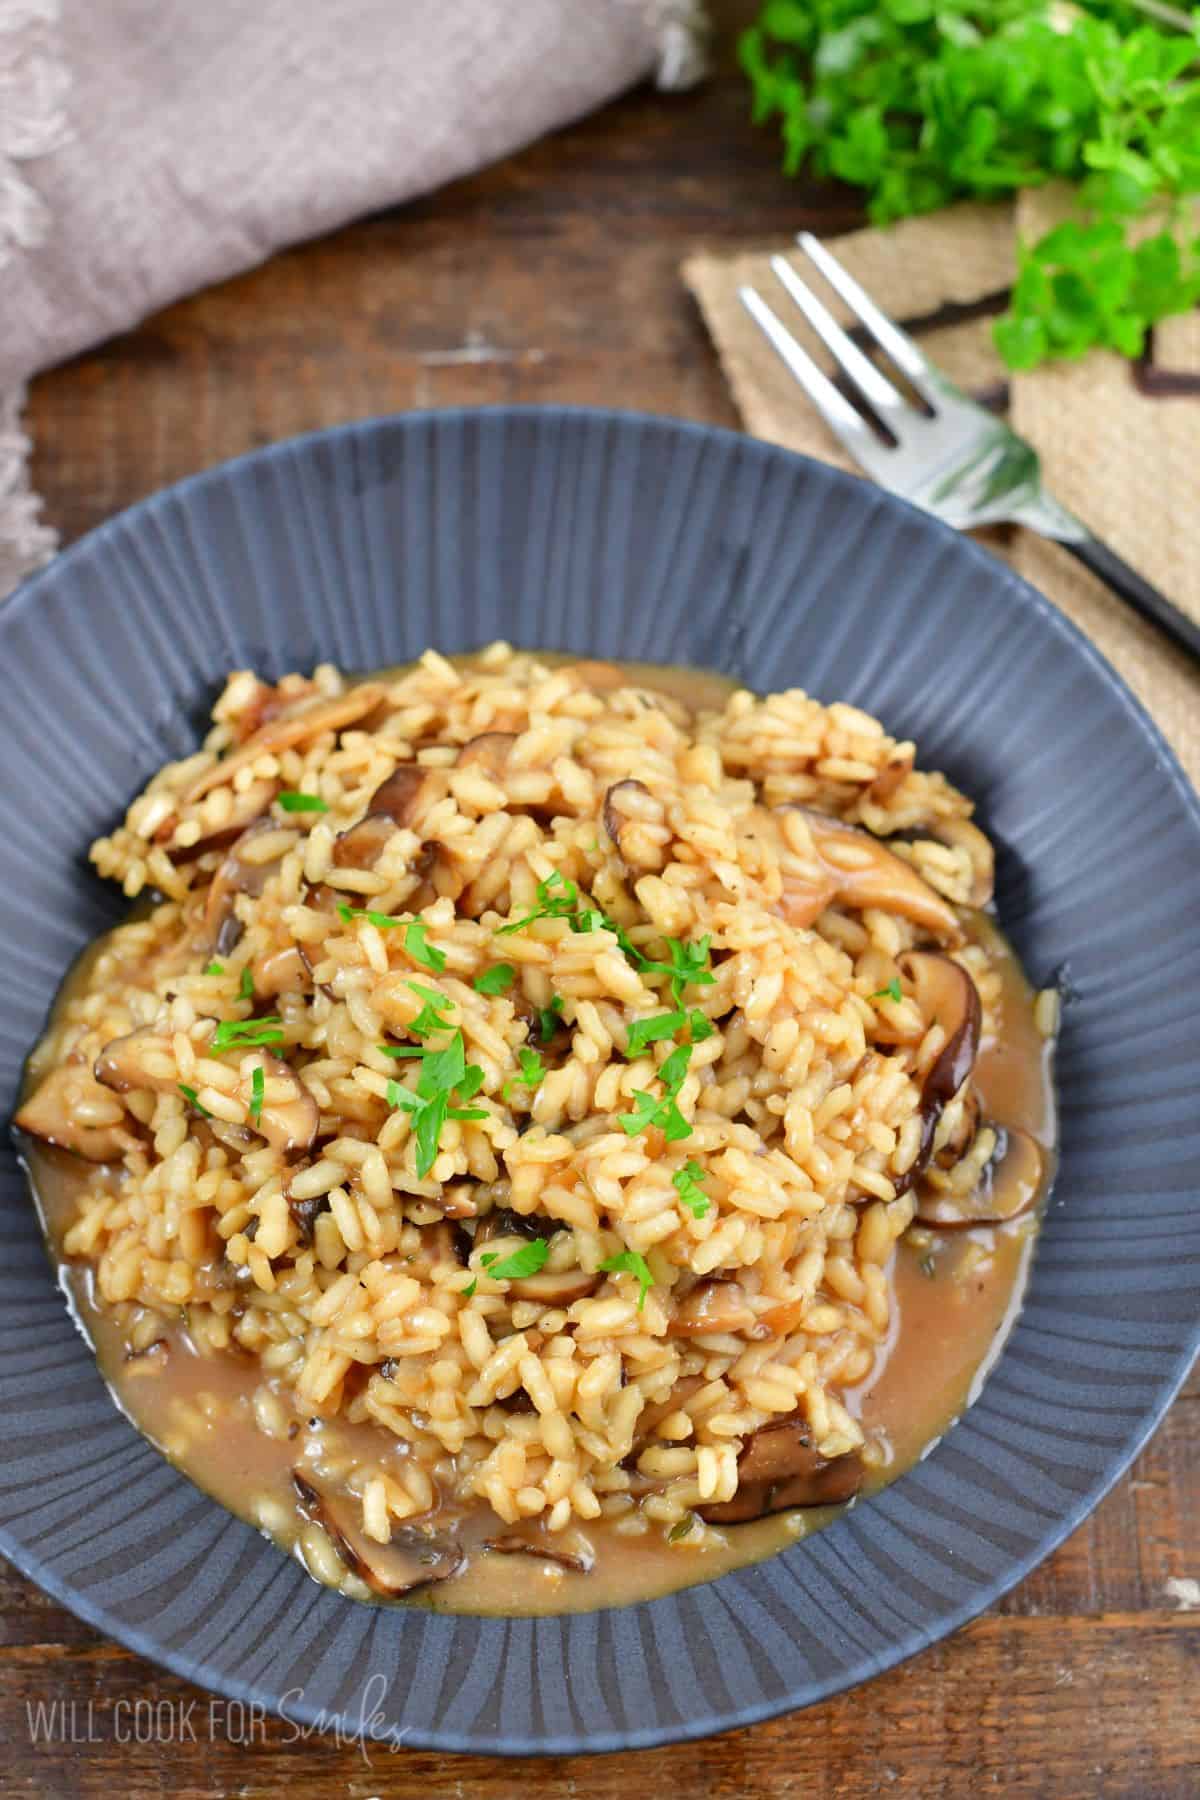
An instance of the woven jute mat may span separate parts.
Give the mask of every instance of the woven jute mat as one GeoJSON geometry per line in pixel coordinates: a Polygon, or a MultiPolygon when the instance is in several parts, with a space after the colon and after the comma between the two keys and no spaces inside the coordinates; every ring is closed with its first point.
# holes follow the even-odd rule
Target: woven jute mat
{"type": "MultiPolygon", "coordinates": [[[[837,239],[834,251],[882,307],[912,332],[928,355],[964,390],[1004,410],[1016,430],[1039,450],[1049,490],[1184,610],[1200,621],[1200,313],[1169,322],[1155,330],[1150,354],[1140,366],[1099,351],[1080,361],[1009,376],[993,347],[990,327],[1013,280],[1016,235],[1037,236],[1056,209],[1055,196],[1022,196],[1015,208],[966,206],[837,239]]],[[[981,540],[1048,596],[1082,628],[1146,704],[1196,785],[1200,787],[1200,670],[1057,546],[1017,528],[981,534],[981,540]]],[[[684,277],[702,310],[746,426],[753,434],[844,468],[854,467],[738,301],[738,286],[748,280],[762,292],[824,366],[828,360],[769,268],[769,251],[732,257],[696,255],[684,266],[684,277]]],[[[849,312],[815,279],[832,311],[848,324],[849,312]]],[[[793,253],[798,272],[812,276],[806,257],[793,253]]]]}

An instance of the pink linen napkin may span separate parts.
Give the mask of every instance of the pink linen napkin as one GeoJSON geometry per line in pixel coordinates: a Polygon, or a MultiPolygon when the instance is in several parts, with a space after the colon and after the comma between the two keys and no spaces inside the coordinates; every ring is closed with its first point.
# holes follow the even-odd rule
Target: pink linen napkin
{"type": "Polygon", "coordinates": [[[51,553],[55,544],[28,489],[19,400],[28,376],[139,321],[172,300],[258,263],[278,248],[438,185],[502,156],[655,72],[662,86],[685,87],[701,73],[701,0],[328,0],[0,0],[0,595],[51,553]]]}

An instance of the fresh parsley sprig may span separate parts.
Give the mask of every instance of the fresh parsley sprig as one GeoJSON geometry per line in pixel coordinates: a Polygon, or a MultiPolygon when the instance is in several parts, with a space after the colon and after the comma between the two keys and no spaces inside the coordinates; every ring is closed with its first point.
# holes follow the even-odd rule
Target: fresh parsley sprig
{"type": "Polygon", "coordinates": [[[640,1315],[644,1306],[647,1292],[654,1284],[654,1278],[646,1261],[640,1253],[628,1250],[601,1261],[598,1266],[601,1271],[608,1273],[627,1273],[633,1275],[639,1283],[639,1292],[636,1310],[640,1315]]]}
{"type": "Polygon", "coordinates": [[[863,189],[875,224],[931,211],[961,197],[993,199],[1061,177],[1076,182],[1079,212],[1034,244],[1021,246],[1009,313],[994,327],[997,346],[1010,367],[1030,369],[1049,356],[1075,357],[1096,345],[1137,357],[1151,325],[1200,301],[1200,241],[1191,207],[1200,190],[1200,81],[1194,68],[1199,48],[1197,30],[1163,28],[1125,0],[1088,0],[1064,9],[1036,0],[766,0],[758,19],[740,39],[740,59],[753,87],[755,119],[779,125],[785,170],[839,178],[863,189]]]}
{"type": "MultiPolygon", "coordinates": [[[[415,1090],[391,1080],[386,1089],[388,1105],[408,1112],[415,1144],[417,1177],[425,1179],[437,1158],[441,1132],[447,1120],[483,1120],[490,1116],[487,1110],[463,1104],[476,1096],[485,1078],[482,1067],[467,1064],[462,1030],[455,1030],[446,1046],[441,1050],[416,1049],[421,1064],[415,1090]]],[[[379,1047],[391,1055],[413,1054],[411,1047],[379,1047]]]]}
{"type": "Polygon", "coordinates": [[[219,1052],[234,1045],[249,1047],[283,1044],[284,1034],[280,1028],[281,1020],[280,1015],[265,1015],[241,1021],[222,1020],[218,1022],[210,1043],[210,1049],[214,1052],[219,1052]]]}
{"type": "Polygon", "coordinates": [[[549,1243],[546,1239],[537,1238],[531,1240],[507,1257],[501,1258],[498,1252],[485,1252],[478,1257],[480,1265],[492,1279],[520,1279],[538,1273],[544,1266],[549,1256],[549,1243]]]}
{"type": "Polygon", "coordinates": [[[706,1172],[696,1161],[690,1160],[672,1176],[672,1182],[683,1206],[697,1219],[705,1218],[713,1203],[699,1184],[706,1178],[706,1172]]]}

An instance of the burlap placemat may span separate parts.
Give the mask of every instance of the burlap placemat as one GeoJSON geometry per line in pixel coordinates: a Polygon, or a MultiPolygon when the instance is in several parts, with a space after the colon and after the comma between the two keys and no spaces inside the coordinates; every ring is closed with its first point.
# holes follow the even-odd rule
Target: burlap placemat
{"type": "MultiPolygon", "coordinates": [[[[881,305],[916,334],[928,355],[962,388],[1006,409],[1015,428],[1038,448],[1052,492],[1184,609],[1200,617],[1200,314],[1171,322],[1155,331],[1151,357],[1140,368],[1105,353],[1010,378],[991,344],[991,323],[1012,280],[1016,229],[1036,232],[1054,201],[1022,197],[1018,208],[966,206],[837,239],[836,253],[881,305]],[[1175,392],[1191,379],[1196,392],[1175,392]]],[[[1047,595],[1087,633],[1148,706],[1195,784],[1200,786],[1200,671],[1062,550],[1021,529],[982,534],[980,539],[1047,595]]],[[[744,310],[736,290],[746,280],[760,289],[822,363],[829,362],[769,269],[769,252],[731,257],[696,255],[684,267],[684,278],[701,307],[746,426],[754,434],[845,468],[853,466],[744,310]]],[[[821,295],[846,323],[845,308],[826,289],[821,295]]],[[[811,275],[806,259],[797,253],[797,269],[811,275]]]]}

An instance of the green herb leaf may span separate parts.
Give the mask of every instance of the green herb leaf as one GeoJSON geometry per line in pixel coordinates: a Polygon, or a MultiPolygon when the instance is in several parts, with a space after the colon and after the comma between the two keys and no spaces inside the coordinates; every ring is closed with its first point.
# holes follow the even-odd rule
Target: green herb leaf
{"type": "Polygon", "coordinates": [[[375,1047],[383,1054],[395,1059],[420,1058],[424,1053],[421,1047],[410,1045],[398,1046],[381,1044],[375,1047]]]}
{"type": "Polygon", "coordinates": [[[389,1079],[386,1088],[386,1096],[388,1108],[395,1109],[402,1105],[401,1093],[405,1092],[400,1083],[393,1079],[389,1079]]]}
{"type": "Polygon", "coordinates": [[[492,1279],[518,1279],[538,1273],[546,1263],[549,1253],[549,1242],[545,1238],[533,1239],[509,1256],[501,1259],[496,1252],[481,1254],[479,1261],[492,1279]]]}
{"type": "Polygon", "coordinates": [[[265,1096],[265,1076],[263,1067],[259,1065],[252,1070],[251,1091],[251,1097],[249,1105],[249,1116],[256,1125],[260,1120],[265,1096]]]}
{"type": "Polygon", "coordinates": [[[446,961],[445,953],[426,942],[427,927],[423,920],[416,919],[409,923],[405,936],[405,950],[413,960],[437,973],[444,969],[446,961]]]}
{"type": "Polygon", "coordinates": [[[198,1098],[196,1089],[183,1083],[178,1083],[179,1091],[192,1108],[203,1118],[211,1118],[211,1113],[201,1103],[198,1098]]]}
{"type": "Polygon", "coordinates": [[[684,1518],[676,1523],[667,1534],[667,1542],[672,1543],[680,1541],[691,1533],[697,1521],[695,1513],[688,1513],[684,1518]]]}
{"type": "Polygon", "coordinates": [[[636,1310],[640,1314],[643,1309],[647,1292],[654,1284],[654,1278],[644,1258],[637,1252],[628,1250],[604,1260],[598,1265],[601,1271],[609,1273],[627,1273],[635,1276],[639,1284],[639,1293],[636,1310]]]}
{"type": "Polygon", "coordinates": [[[325,813],[329,811],[328,804],[318,796],[295,791],[281,791],[276,797],[279,805],[286,812],[291,814],[306,813],[325,813]]]}
{"type": "Polygon", "coordinates": [[[661,1103],[652,1095],[642,1090],[634,1090],[635,1107],[631,1113],[618,1115],[618,1122],[627,1135],[631,1137],[638,1134],[654,1123],[661,1103]]]}
{"type": "Polygon", "coordinates": [[[692,1010],[688,1016],[688,1020],[692,1044],[698,1044],[715,1035],[716,1027],[700,1010],[692,1010]]]}
{"type": "Polygon", "coordinates": [[[659,1069],[658,1074],[668,1095],[673,1098],[679,1093],[687,1074],[692,1053],[692,1046],[688,1044],[678,1045],[666,1058],[659,1069]]]}
{"type": "Polygon", "coordinates": [[[224,965],[216,959],[208,963],[203,972],[207,976],[221,976],[224,972],[224,965]]]}
{"type": "Polygon", "coordinates": [[[480,973],[474,980],[472,985],[476,991],[487,996],[499,995],[507,991],[514,983],[516,972],[514,966],[507,963],[496,963],[480,973]]]}
{"type": "Polygon", "coordinates": [[[464,1299],[469,1299],[474,1296],[477,1289],[477,1278],[473,1277],[469,1283],[459,1292],[464,1299]]]}
{"type": "Polygon", "coordinates": [[[541,1040],[546,1043],[555,1035],[564,1004],[562,997],[555,995],[548,1007],[538,1010],[538,1027],[541,1040]]]}
{"type": "Polygon", "coordinates": [[[250,966],[242,968],[239,984],[239,997],[246,1000],[251,999],[254,993],[254,978],[250,966]]]}
{"type": "Polygon", "coordinates": [[[871,994],[867,998],[874,1000],[886,998],[898,1003],[902,997],[901,983],[898,977],[894,977],[886,987],[871,994]]]}
{"type": "Polygon", "coordinates": [[[648,1044],[672,1037],[685,1024],[685,1014],[681,1011],[671,1011],[640,1020],[636,1020],[629,1026],[627,1034],[627,1055],[634,1057],[648,1044]]]}
{"type": "Polygon", "coordinates": [[[279,1015],[267,1015],[242,1021],[219,1021],[210,1043],[210,1050],[217,1052],[236,1044],[249,1047],[282,1044],[285,1035],[278,1028],[281,1022],[279,1015]]]}
{"type": "Polygon", "coordinates": [[[696,1162],[690,1160],[672,1176],[672,1182],[684,1207],[697,1219],[705,1217],[713,1204],[699,1184],[706,1178],[706,1171],[696,1162]]]}
{"type": "Polygon", "coordinates": [[[536,887],[537,905],[534,910],[520,919],[512,921],[497,931],[496,936],[510,935],[543,918],[556,917],[570,917],[577,911],[579,896],[577,885],[563,876],[560,871],[555,870],[544,880],[539,882],[536,887]]]}
{"type": "Polygon", "coordinates": [[[422,1039],[435,1032],[453,1029],[443,1014],[443,1009],[454,1006],[454,1002],[447,997],[415,981],[406,981],[405,985],[426,1002],[407,1028],[410,1034],[422,1039]]]}
{"type": "Polygon", "coordinates": [[[757,20],[739,41],[740,62],[753,90],[753,117],[778,127],[785,171],[841,179],[864,189],[874,224],[937,209],[958,198],[992,200],[1060,178],[1076,183],[1077,214],[1020,251],[1009,313],[995,324],[995,344],[1011,367],[1029,370],[1048,357],[1076,358],[1095,345],[1136,357],[1157,320],[1193,308],[1200,299],[1200,250],[1189,215],[1200,188],[1200,80],[1196,77],[1197,31],[1147,17],[1123,0],[1087,0],[1086,6],[1056,9],[1040,0],[882,0],[765,0],[757,20]]]}

